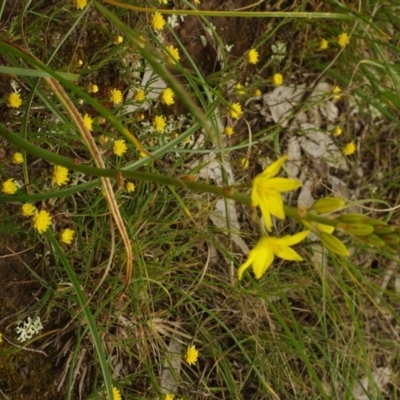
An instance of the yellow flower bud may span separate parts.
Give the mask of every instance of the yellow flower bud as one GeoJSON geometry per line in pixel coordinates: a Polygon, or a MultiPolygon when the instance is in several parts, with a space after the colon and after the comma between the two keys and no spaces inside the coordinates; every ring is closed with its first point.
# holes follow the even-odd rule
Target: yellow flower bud
{"type": "Polygon", "coordinates": [[[332,235],[327,233],[321,232],[319,236],[323,245],[332,253],[344,256],[349,256],[350,253],[346,247],[339,239],[332,235]]]}
{"type": "Polygon", "coordinates": [[[343,199],[342,198],[334,197],[325,197],[327,198],[323,198],[316,200],[310,209],[318,213],[319,214],[327,214],[337,210],[343,207],[345,203],[343,199]]]}

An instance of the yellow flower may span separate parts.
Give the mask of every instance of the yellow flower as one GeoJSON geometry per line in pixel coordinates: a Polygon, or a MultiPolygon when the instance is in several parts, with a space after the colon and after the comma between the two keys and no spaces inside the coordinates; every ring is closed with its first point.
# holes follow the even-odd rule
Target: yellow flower
{"type": "Polygon", "coordinates": [[[232,127],[230,126],[226,126],[224,131],[227,136],[230,136],[234,134],[234,131],[232,127]]]}
{"type": "Polygon", "coordinates": [[[35,206],[33,204],[29,203],[24,203],[21,208],[21,212],[24,217],[28,217],[33,216],[36,210],[37,210],[35,206]]]}
{"type": "Polygon", "coordinates": [[[69,181],[68,174],[68,169],[64,167],[57,165],[54,168],[53,172],[53,176],[52,180],[56,185],[61,186],[65,184],[69,181]]]}
{"type": "Polygon", "coordinates": [[[19,164],[23,163],[24,159],[22,153],[18,152],[16,152],[13,154],[12,161],[15,164],[19,164]]]}
{"type": "Polygon", "coordinates": [[[241,158],[240,163],[240,164],[243,170],[244,169],[248,169],[249,165],[249,160],[246,158],[241,158]]]}
{"type": "Polygon", "coordinates": [[[10,94],[9,95],[7,98],[7,105],[12,108],[18,108],[21,106],[22,102],[22,100],[20,94],[14,92],[10,94]]]}
{"type": "Polygon", "coordinates": [[[151,22],[152,25],[155,30],[162,30],[166,22],[165,21],[164,17],[159,12],[155,12],[152,17],[151,22]]]}
{"type": "Polygon", "coordinates": [[[168,4],[168,0],[159,0],[159,3],[162,4],[168,4]]]}
{"type": "Polygon", "coordinates": [[[277,73],[273,75],[272,80],[273,84],[277,86],[279,86],[283,84],[283,78],[282,74],[278,73],[277,73]]]}
{"type": "Polygon", "coordinates": [[[238,103],[233,103],[230,107],[229,113],[232,118],[237,119],[242,115],[242,109],[240,104],[238,103]]]}
{"type": "Polygon", "coordinates": [[[3,341],[3,336],[1,332],[0,334],[0,343],[4,342],[3,341]]]}
{"type": "Polygon", "coordinates": [[[93,119],[86,113],[83,117],[83,122],[86,128],[90,131],[92,131],[92,129],[93,119]]]}
{"type": "Polygon", "coordinates": [[[257,97],[262,95],[262,93],[260,89],[255,89],[253,93],[254,96],[257,97]]]}
{"type": "Polygon", "coordinates": [[[348,45],[346,44],[349,44],[349,37],[347,33],[341,33],[338,37],[338,44],[340,47],[344,47],[348,45]]]}
{"type": "Polygon", "coordinates": [[[115,105],[121,104],[123,100],[123,96],[121,91],[118,89],[112,89],[111,91],[111,95],[110,99],[113,103],[115,105]]]}
{"type": "Polygon", "coordinates": [[[196,4],[200,4],[200,0],[194,0],[195,5],[196,4]]]}
{"type": "Polygon", "coordinates": [[[175,65],[180,59],[179,50],[173,46],[171,44],[170,46],[166,46],[165,54],[166,54],[168,61],[170,64],[174,64],[175,65]]]}
{"type": "Polygon", "coordinates": [[[117,36],[116,36],[114,40],[114,44],[119,44],[123,43],[124,38],[122,37],[124,36],[119,35],[117,36]]]}
{"type": "Polygon", "coordinates": [[[166,125],[166,122],[163,116],[155,116],[155,118],[153,120],[153,125],[157,132],[163,132],[166,125]]]}
{"type": "Polygon", "coordinates": [[[135,185],[131,182],[127,182],[126,184],[126,188],[127,192],[131,193],[135,191],[135,185]]]}
{"type": "Polygon", "coordinates": [[[163,399],[166,400],[174,400],[174,395],[172,394],[166,394],[165,398],[163,399]]]}
{"type": "MultiPolygon", "coordinates": [[[[122,399],[119,389],[117,389],[117,388],[113,386],[112,388],[113,400],[122,400],[122,399]]],[[[108,400],[108,397],[107,398],[108,400]]]]}
{"type": "Polygon", "coordinates": [[[239,83],[237,83],[235,87],[235,93],[239,95],[244,95],[245,93],[245,91],[243,89],[243,85],[242,85],[239,83]]]}
{"type": "Polygon", "coordinates": [[[351,143],[346,144],[343,150],[344,155],[349,156],[347,155],[351,155],[356,151],[356,147],[354,141],[350,142],[351,143]]]}
{"type": "Polygon", "coordinates": [[[139,102],[144,101],[145,99],[145,91],[141,89],[138,89],[136,92],[134,99],[139,102]]]}
{"type": "Polygon", "coordinates": [[[18,188],[14,181],[13,183],[14,178],[10,178],[4,182],[3,183],[2,188],[2,192],[6,194],[11,194],[11,195],[16,193],[18,189],[18,188]]]}
{"type": "Polygon", "coordinates": [[[113,149],[113,153],[118,156],[121,157],[127,150],[127,146],[125,142],[125,140],[121,139],[114,141],[113,149]]]}
{"type": "Polygon", "coordinates": [[[175,104],[174,103],[174,93],[171,88],[167,88],[161,92],[161,100],[164,104],[169,105],[175,104]]]}
{"type": "Polygon", "coordinates": [[[187,350],[184,357],[186,362],[190,365],[194,364],[196,363],[198,359],[199,353],[195,346],[189,346],[187,349],[187,350]]]}
{"type": "Polygon", "coordinates": [[[248,53],[247,55],[248,61],[251,64],[257,64],[259,61],[259,54],[257,50],[255,49],[251,49],[248,53]]]}
{"type": "Polygon", "coordinates": [[[87,4],[87,0],[75,0],[75,4],[77,8],[78,9],[82,9],[80,10],[84,9],[84,8],[87,4]]]}
{"type": "Polygon", "coordinates": [[[328,48],[329,45],[327,40],[325,39],[321,39],[320,45],[320,49],[323,50],[329,49],[328,48]]]}
{"type": "Polygon", "coordinates": [[[265,225],[268,231],[271,231],[272,224],[271,215],[284,220],[285,214],[281,193],[297,189],[302,186],[302,183],[296,180],[292,179],[276,177],[285,161],[287,160],[288,156],[283,156],[269,166],[260,174],[255,177],[253,181],[251,195],[252,205],[255,207],[259,206],[261,210],[265,225]]]}
{"type": "Polygon", "coordinates": [[[46,210],[42,210],[38,211],[36,210],[33,217],[33,226],[38,232],[40,234],[44,233],[50,226],[52,222],[51,216],[50,215],[46,210]]]}
{"type": "Polygon", "coordinates": [[[99,90],[98,85],[94,84],[90,84],[88,87],[88,92],[91,93],[97,93],[99,90]]]}
{"type": "Polygon", "coordinates": [[[335,127],[333,132],[335,136],[340,136],[342,133],[342,128],[339,126],[337,126],[335,127]]]}
{"type": "Polygon", "coordinates": [[[274,256],[290,261],[302,261],[303,259],[297,252],[290,247],[304,240],[309,235],[309,230],[305,230],[294,235],[287,235],[281,238],[263,236],[256,245],[249,253],[247,261],[241,265],[237,272],[239,281],[240,279],[241,281],[244,271],[252,265],[253,271],[256,278],[259,279],[262,277],[274,260],[274,256]]]}
{"type": "Polygon", "coordinates": [[[341,98],[341,91],[342,91],[340,87],[336,85],[333,89],[333,98],[337,100],[341,98]]]}
{"type": "Polygon", "coordinates": [[[60,235],[60,240],[61,242],[69,245],[72,243],[74,235],[75,235],[75,231],[71,229],[67,228],[63,230],[60,235]]]}

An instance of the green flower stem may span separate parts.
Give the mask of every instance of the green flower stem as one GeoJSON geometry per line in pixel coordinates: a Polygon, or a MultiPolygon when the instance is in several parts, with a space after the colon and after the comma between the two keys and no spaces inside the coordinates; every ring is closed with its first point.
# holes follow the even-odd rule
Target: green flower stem
{"type": "Polygon", "coordinates": [[[340,223],[340,221],[333,219],[323,217],[312,212],[299,212],[298,208],[287,206],[285,204],[284,209],[286,216],[287,216],[296,220],[300,222],[304,220],[308,222],[315,222],[326,225],[333,226],[335,226],[334,227],[340,223]]]}

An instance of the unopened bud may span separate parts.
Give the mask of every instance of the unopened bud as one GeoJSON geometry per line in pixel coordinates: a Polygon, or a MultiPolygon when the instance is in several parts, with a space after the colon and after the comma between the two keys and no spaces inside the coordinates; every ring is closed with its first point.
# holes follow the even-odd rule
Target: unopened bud
{"type": "Polygon", "coordinates": [[[350,253],[346,247],[339,239],[332,235],[327,233],[322,232],[321,231],[320,236],[321,241],[326,248],[333,253],[336,254],[344,256],[349,256],[350,253]]]}
{"type": "Polygon", "coordinates": [[[366,216],[362,214],[358,214],[354,213],[355,214],[350,213],[349,214],[345,214],[341,215],[338,219],[343,222],[354,223],[359,223],[364,222],[367,218],[366,216]]]}
{"type": "Polygon", "coordinates": [[[337,228],[347,232],[349,234],[355,236],[367,236],[373,233],[374,231],[374,227],[370,225],[359,223],[341,223],[337,225],[337,228]]]}
{"type": "Polygon", "coordinates": [[[318,213],[319,214],[325,214],[330,213],[339,209],[343,207],[345,203],[343,199],[335,197],[325,197],[327,198],[323,198],[316,200],[310,209],[318,213]]]}

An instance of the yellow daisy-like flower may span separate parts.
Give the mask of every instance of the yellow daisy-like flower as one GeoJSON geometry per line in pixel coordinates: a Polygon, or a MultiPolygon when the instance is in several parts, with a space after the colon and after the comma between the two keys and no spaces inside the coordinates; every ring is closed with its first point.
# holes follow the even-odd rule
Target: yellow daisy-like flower
{"type": "Polygon", "coordinates": [[[174,397],[176,397],[172,394],[166,394],[164,400],[174,400],[174,397]]]}
{"type": "Polygon", "coordinates": [[[237,119],[241,116],[243,112],[242,111],[241,105],[238,103],[233,103],[230,107],[229,113],[230,115],[233,119],[237,119]]]}
{"type": "Polygon", "coordinates": [[[249,167],[249,160],[246,158],[241,158],[240,163],[240,167],[241,165],[242,169],[248,169],[249,167]]]}
{"type": "Polygon", "coordinates": [[[167,88],[161,92],[161,101],[165,104],[167,105],[171,105],[175,103],[174,98],[174,93],[171,88],[167,88]]]}
{"type": "Polygon", "coordinates": [[[111,91],[111,95],[110,99],[113,104],[116,105],[121,104],[123,100],[123,94],[122,94],[121,90],[117,89],[112,89],[111,91]]]}
{"type": "Polygon", "coordinates": [[[187,350],[184,357],[185,361],[190,365],[194,364],[196,363],[198,359],[199,353],[195,346],[188,346],[187,350]]]}
{"type": "Polygon", "coordinates": [[[114,40],[114,44],[118,44],[116,45],[123,43],[124,38],[122,37],[124,36],[119,35],[115,37],[114,40]]]}
{"type": "Polygon", "coordinates": [[[342,91],[340,87],[336,85],[333,89],[333,98],[337,100],[341,98],[342,94],[341,93],[342,91]]]}
{"type": "Polygon", "coordinates": [[[33,226],[38,232],[40,234],[44,233],[50,226],[52,222],[51,216],[46,210],[42,210],[38,211],[36,210],[34,215],[33,218],[33,226]]]}
{"type": "Polygon", "coordinates": [[[243,85],[242,85],[239,83],[237,83],[235,87],[235,93],[239,95],[244,95],[245,93],[243,85]]]}
{"type": "Polygon", "coordinates": [[[14,92],[10,94],[9,95],[7,98],[7,105],[12,108],[18,108],[21,106],[22,102],[22,100],[20,94],[14,92]]]}
{"type": "Polygon", "coordinates": [[[53,177],[52,179],[53,183],[54,183],[59,186],[65,185],[69,180],[68,173],[68,169],[62,166],[56,165],[54,168],[53,173],[53,177]]]}
{"type": "Polygon", "coordinates": [[[84,8],[87,4],[87,0],[75,0],[75,4],[77,9],[82,9],[80,10],[84,9],[84,8]]]}
{"type": "Polygon", "coordinates": [[[91,93],[96,93],[100,90],[99,89],[98,85],[94,84],[90,84],[88,87],[88,92],[91,93]]]}
{"type": "Polygon", "coordinates": [[[347,156],[352,154],[355,153],[356,149],[356,147],[354,141],[351,142],[347,144],[346,144],[343,150],[343,154],[347,156]]]}
{"type": "Polygon", "coordinates": [[[93,119],[86,113],[83,117],[83,122],[86,128],[90,131],[92,131],[93,119]]]}
{"type": "Polygon", "coordinates": [[[226,126],[224,130],[224,133],[228,136],[232,136],[234,133],[234,131],[232,127],[230,126],[226,126]]]}
{"type": "Polygon", "coordinates": [[[66,244],[69,245],[72,243],[75,233],[75,231],[69,228],[67,228],[63,230],[60,235],[60,240],[61,242],[66,244]]]}
{"type": "Polygon", "coordinates": [[[125,140],[121,139],[117,140],[115,140],[113,146],[113,153],[118,156],[121,157],[127,150],[127,146],[125,140]]]}
{"type": "Polygon", "coordinates": [[[163,16],[159,12],[155,12],[157,13],[154,13],[151,19],[151,23],[154,29],[157,30],[162,30],[166,22],[163,16]]]}
{"type": "Polygon", "coordinates": [[[256,245],[249,253],[247,261],[239,267],[237,272],[239,281],[241,280],[245,271],[251,266],[255,276],[258,280],[263,276],[272,263],[275,256],[290,261],[301,261],[304,259],[295,251],[290,247],[297,244],[306,238],[309,234],[309,230],[305,230],[292,236],[291,235],[287,235],[281,238],[263,236],[256,245]]]}
{"type": "Polygon", "coordinates": [[[155,116],[153,120],[153,125],[157,132],[163,132],[165,127],[166,127],[166,122],[163,116],[155,116]]]}
{"type": "Polygon", "coordinates": [[[15,152],[12,157],[12,162],[15,164],[19,164],[23,163],[24,159],[23,154],[19,152],[15,152]]]}
{"type": "Polygon", "coordinates": [[[171,46],[166,46],[165,53],[167,57],[169,63],[175,65],[180,59],[179,51],[178,48],[173,47],[175,46],[169,45],[171,46]]]}
{"type": "Polygon", "coordinates": [[[328,49],[329,45],[328,41],[325,39],[321,39],[320,46],[319,48],[322,50],[324,50],[328,49]]]}
{"type": "Polygon", "coordinates": [[[280,171],[282,166],[287,159],[287,156],[283,156],[269,166],[260,174],[255,177],[252,184],[251,198],[253,207],[259,206],[261,210],[265,225],[267,230],[271,231],[272,225],[271,214],[277,218],[284,219],[285,217],[284,207],[281,193],[297,189],[302,186],[302,183],[296,180],[292,179],[276,177],[280,171]]]}
{"type": "Polygon", "coordinates": [[[34,215],[37,210],[35,206],[31,203],[26,203],[22,205],[21,210],[21,214],[25,217],[29,217],[34,215]]]}
{"type": "Polygon", "coordinates": [[[272,76],[272,81],[274,85],[279,86],[283,84],[283,78],[282,74],[278,73],[277,73],[272,76]]]}
{"type": "Polygon", "coordinates": [[[333,132],[335,136],[339,136],[341,135],[343,131],[341,127],[339,126],[337,126],[335,127],[333,132]]]}
{"type": "Polygon", "coordinates": [[[344,32],[345,33],[341,33],[338,37],[338,44],[340,47],[344,47],[348,45],[350,41],[348,34],[344,32]]]}
{"type": "Polygon", "coordinates": [[[255,89],[253,93],[253,96],[258,97],[262,95],[262,93],[260,89],[255,89]]]}
{"type": "Polygon", "coordinates": [[[259,61],[259,54],[257,50],[256,49],[252,49],[248,52],[247,56],[248,62],[251,64],[257,64],[259,61]]]}
{"type": "Polygon", "coordinates": [[[141,89],[138,89],[135,94],[134,100],[140,102],[145,100],[145,91],[141,89]]]}
{"type": "Polygon", "coordinates": [[[131,193],[134,192],[136,187],[135,186],[132,182],[127,182],[125,187],[126,187],[127,192],[131,193]]]}
{"type": "MultiPolygon", "coordinates": [[[[112,387],[112,391],[113,399],[111,400],[122,400],[122,399],[119,389],[114,386],[112,387]]],[[[107,398],[108,400],[108,397],[107,398]]]]}
{"type": "Polygon", "coordinates": [[[16,193],[18,189],[18,186],[15,184],[14,179],[15,178],[8,178],[2,185],[2,192],[5,194],[9,194],[11,195],[16,193]]]}

